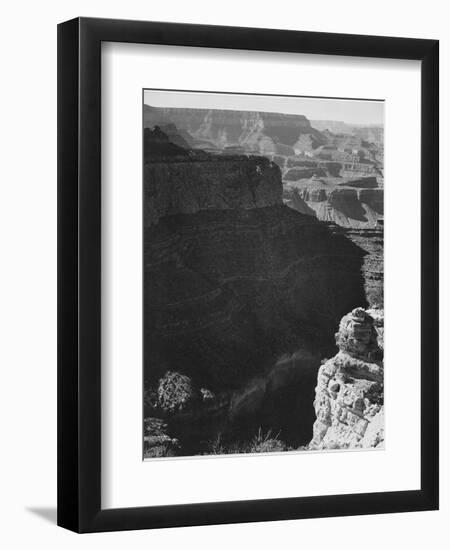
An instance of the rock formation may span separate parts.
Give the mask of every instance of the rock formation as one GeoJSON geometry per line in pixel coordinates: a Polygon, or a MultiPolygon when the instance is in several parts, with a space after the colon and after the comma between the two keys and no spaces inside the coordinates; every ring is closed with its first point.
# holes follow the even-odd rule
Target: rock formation
{"type": "MultiPolygon", "coordinates": [[[[146,147],[152,148],[151,139],[144,147],[146,162],[144,169],[144,283],[145,370],[149,377],[162,377],[166,371],[178,371],[194,377],[196,383],[216,391],[239,386],[244,381],[272,367],[281,355],[303,349],[313,352],[333,349],[334,327],[344,312],[355,304],[365,302],[361,269],[364,252],[342,235],[335,234],[325,225],[308,215],[303,215],[283,205],[281,175],[278,166],[262,157],[225,157],[210,154],[200,159],[186,150],[181,158],[170,142],[167,149],[176,153],[176,161],[167,162],[168,152],[158,146],[159,161],[146,147]]],[[[158,144],[166,142],[158,130],[158,144]]]]}
{"type": "Polygon", "coordinates": [[[164,126],[171,123],[187,132],[191,137],[191,145],[203,148],[211,148],[223,150],[229,147],[240,146],[244,151],[261,154],[278,153],[286,155],[293,155],[295,146],[301,141],[303,135],[307,135],[312,148],[324,144],[325,140],[319,131],[313,128],[306,116],[263,112],[211,109],[165,108],[156,108],[144,104],[144,127],[150,129],[157,125],[164,126]]]}
{"type": "Polygon", "coordinates": [[[316,177],[308,183],[290,183],[289,179],[285,181],[283,196],[287,204],[295,209],[295,205],[291,202],[293,193],[297,193],[319,220],[334,223],[345,228],[376,228],[379,224],[379,220],[383,219],[383,188],[373,187],[373,178],[365,178],[343,183],[331,183],[316,177]]]}
{"type": "Polygon", "coordinates": [[[339,348],[337,355],[323,363],[319,370],[314,404],[316,415],[316,420],[313,427],[313,438],[308,447],[313,450],[368,448],[382,448],[384,444],[384,405],[383,382],[384,376],[383,359],[383,316],[380,310],[374,311],[357,308],[342,318],[336,338],[336,342],[339,348]]]}
{"type": "Polygon", "coordinates": [[[379,225],[374,228],[366,228],[358,229],[348,228],[348,229],[333,227],[333,232],[339,232],[344,235],[366,252],[363,263],[362,270],[367,301],[371,307],[384,309],[384,294],[383,290],[384,284],[384,236],[383,225],[379,225]]]}
{"type": "Polygon", "coordinates": [[[327,183],[318,178],[314,181],[310,180],[309,185],[284,182],[283,197],[284,203],[300,213],[314,216],[318,219],[327,223],[332,231],[344,235],[366,252],[362,268],[365,284],[366,295],[369,305],[383,308],[384,258],[383,260],[384,230],[383,217],[384,211],[383,196],[383,189],[378,186],[377,181],[373,178],[364,178],[342,183],[327,183]]]}
{"type": "Polygon", "coordinates": [[[144,192],[145,226],[155,225],[161,217],[179,214],[194,214],[201,211],[215,210],[254,209],[269,206],[282,205],[282,187],[276,183],[280,181],[279,167],[263,157],[225,157],[221,156],[213,159],[166,162],[146,164],[144,168],[144,192]]]}

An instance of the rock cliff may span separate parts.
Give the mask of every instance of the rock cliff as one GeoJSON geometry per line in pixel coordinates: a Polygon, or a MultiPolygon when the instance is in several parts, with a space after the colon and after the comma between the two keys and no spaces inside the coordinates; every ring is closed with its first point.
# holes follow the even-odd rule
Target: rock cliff
{"type": "Polygon", "coordinates": [[[144,193],[145,221],[146,226],[156,224],[161,217],[177,214],[192,214],[204,210],[252,209],[278,205],[282,205],[282,188],[279,167],[262,156],[249,158],[245,156],[227,157],[219,156],[214,158],[184,160],[171,162],[154,162],[146,164],[144,168],[144,193]]]}
{"type": "Polygon", "coordinates": [[[347,229],[334,227],[332,230],[343,234],[358,246],[366,252],[363,263],[362,270],[367,301],[371,307],[384,308],[384,293],[383,289],[384,281],[384,236],[383,225],[374,228],[369,228],[355,229],[351,228],[347,229]]]}
{"type": "MultiPolygon", "coordinates": [[[[323,183],[318,179],[308,186],[304,185],[294,185],[285,184],[284,195],[287,201],[291,201],[293,192],[297,192],[300,197],[315,214],[318,220],[335,223],[340,226],[350,228],[376,228],[383,217],[383,189],[371,187],[363,188],[364,180],[358,180],[354,186],[351,181],[344,184],[334,185],[323,183]]],[[[295,204],[288,202],[289,206],[295,208],[295,204]]]]}
{"type": "Polygon", "coordinates": [[[160,377],[167,371],[178,371],[192,376],[197,384],[216,390],[239,387],[242,382],[273,367],[280,356],[301,349],[322,353],[333,350],[333,330],[342,315],[356,303],[365,303],[363,280],[361,273],[364,251],[311,216],[301,214],[283,204],[281,174],[278,166],[265,158],[258,157],[213,155],[187,150],[165,138],[157,129],[157,155],[152,154],[152,134],[144,148],[145,163],[144,170],[144,284],[145,369],[148,377],[160,377]]]}
{"type": "Polygon", "coordinates": [[[190,149],[176,127],[170,125],[165,127],[156,126],[151,130],[146,128],[144,132],[144,220],[145,226],[155,225],[162,217],[177,214],[191,214],[204,210],[251,209],[282,204],[282,186],[279,166],[264,157],[250,157],[243,155],[212,155],[203,151],[190,149]]]}
{"type": "Polygon", "coordinates": [[[191,145],[206,148],[215,148],[221,150],[231,147],[238,146],[249,152],[265,154],[277,152],[288,155],[294,154],[294,148],[303,135],[309,136],[313,148],[323,144],[325,140],[319,131],[312,127],[309,121],[305,116],[265,112],[210,109],[169,108],[157,108],[144,104],[144,128],[152,128],[156,125],[163,126],[172,123],[178,128],[183,128],[192,138],[191,145]]]}
{"type": "Polygon", "coordinates": [[[369,448],[382,448],[384,444],[384,403],[383,382],[384,378],[383,355],[383,315],[381,310],[366,310],[358,307],[342,318],[336,338],[339,351],[337,355],[323,363],[319,370],[314,404],[316,415],[313,431],[313,438],[309,446],[311,450],[369,448]]]}

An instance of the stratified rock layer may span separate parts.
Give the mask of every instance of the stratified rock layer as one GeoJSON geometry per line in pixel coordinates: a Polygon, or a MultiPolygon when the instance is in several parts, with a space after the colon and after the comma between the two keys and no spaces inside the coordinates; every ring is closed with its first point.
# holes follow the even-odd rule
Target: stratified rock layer
{"type": "Polygon", "coordinates": [[[319,220],[336,224],[342,227],[360,229],[376,228],[383,217],[383,188],[362,188],[363,185],[371,185],[371,178],[364,179],[334,186],[323,184],[318,179],[314,185],[302,187],[302,184],[285,185],[284,194],[288,205],[295,208],[292,198],[293,194],[298,194],[319,220]],[[368,184],[365,180],[369,180],[368,184]]]}
{"type": "Polygon", "coordinates": [[[384,399],[383,386],[384,370],[382,360],[382,329],[383,319],[381,310],[371,311],[357,308],[342,318],[336,338],[336,342],[339,348],[338,354],[324,363],[319,370],[314,404],[316,415],[310,448],[314,450],[365,448],[382,448],[384,443],[384,399]]]}
{"type": "Polygon", "coordinates": [[[202,160],[190,159],[185,161],[161,162],[147,163],[144,168],[144,218],[146,226],[155,225],[162,217],[177,214],[193,214],[203,210],[211,210],[252,209],[282,204],[282,187],[279,167],[266,158],[238,156],[234,157],[209,156],[202,160]]]}
{"type": "Polygon", "coordinates": [[[174,143],[160,128],[146,131],[144,178],[144,285],[145,375],[154,381],[168,370],[191,376],[196,384],[218,391],[239,387],[252,376],[259,375],[272,368],[281,355],[301,349],[324,353],[334,348],[333,335],[338,319],[355,304],[365,302],[361,267],[365,253],[345,237],[334,233],[312,216],[301,214],[283,205],[281,174],[278,165],[262,157],[223,156],[191,151],[174,143]]]}
{"type": "Polygon", "coordinates": [[[156,108],[144,104],[144,127],[164,126],[171,123],[188,132],[192,139],[191,144],[205,148],[213,148],[223,150],[239,147],[243,151],[255,153],[278,153],[286,155],[293,155],[299,141],[305,140],[315,148],[326,141],[319,131],[312,127],[306,116],[264,112],[211,109],[168,108],[156,108]]]}

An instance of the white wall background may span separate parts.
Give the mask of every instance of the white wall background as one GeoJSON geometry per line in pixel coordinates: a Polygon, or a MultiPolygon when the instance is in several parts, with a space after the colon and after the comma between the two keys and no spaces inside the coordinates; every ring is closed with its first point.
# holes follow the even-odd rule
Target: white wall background
{"type": "MultiPolygon", "coordinates": [[[[450,219],[448,215],[450,171],[447,157],[450,150],[450,58],[449,9],[445,0],[409,1],[380,0],[370,3],[353,0],[309,2],[282,0],[276,2],[232,0],[222,3],[211,0],[171,0],[156,3],[134,0],[68,0],[59,3],[43,0],[36,2],[9,3],[2,9],[0,115],[1,146],[0,179],[1,190],[0,207],[1,263],[0,278],[0,363],[2,371],[0,390],[1,443],[0,464],[0,543],[5,549],[36,545],[48,548],[96,548],[99,544],[114,548],[141,548],[145,545],[168,548],[270,548],[287,546],[341,549],[356,545],[369,549],[389,548],[395,544],[411,550],[431,545],[437,548],[447,547],[449,537],[447,525],[450,519],[450,400],[446,395],[450,384],[450,355],[447,344],[450,327],[447,312],[450,306],[449,286],[444,283],[450,280],[450,219]],[[78,536],[55,527],[56,485],[56,24],[77,15],[168,21],[431,38],[441,40],[441,442],[441,511],[435,512],[295,521],[78,536]]],[[[405,181],[405,218],[407,214],[408,189],[405,181]]]]}

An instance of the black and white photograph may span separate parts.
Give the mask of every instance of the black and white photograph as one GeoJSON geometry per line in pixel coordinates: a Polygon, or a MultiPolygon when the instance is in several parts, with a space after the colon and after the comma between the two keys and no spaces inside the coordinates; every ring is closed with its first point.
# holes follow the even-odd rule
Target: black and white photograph
{"type": "Polygon", "coordinates": [[[359,450],[384,450],[385,440],[383,340],[384,324],[384,101],[364,98],[299,97],[144,89],[143,100],[143,460],[210,455],[359,450]]]}

